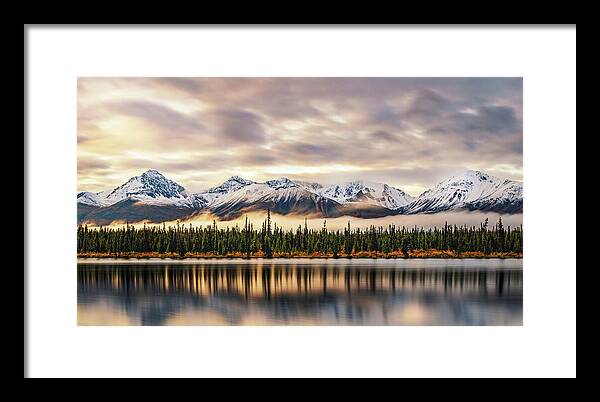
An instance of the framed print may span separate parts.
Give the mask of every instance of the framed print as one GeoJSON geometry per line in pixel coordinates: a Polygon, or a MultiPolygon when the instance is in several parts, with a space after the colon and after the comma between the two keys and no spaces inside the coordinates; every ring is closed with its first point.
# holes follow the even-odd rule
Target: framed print
{"type": "Polygon", "coordinates": [[[25,155],[24,361],[25,377],[573,377],[576,373],[576,26],[452,26],[388,25],[381,26],[25,25],[24,30],[25,155]]]}

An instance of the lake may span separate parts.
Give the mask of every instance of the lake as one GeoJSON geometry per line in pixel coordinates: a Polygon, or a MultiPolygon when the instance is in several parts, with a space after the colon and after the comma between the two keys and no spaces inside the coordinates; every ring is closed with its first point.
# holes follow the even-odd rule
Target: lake
{"type": "Polygon", "coordinates": [[[80,259],[77,268],[77,325],[235,325],[422,325],[433,326],[460,325],[465,326],[522,325],[523,291],[522,259],[308,259],[134,260],[108,260],[80,259]]]}

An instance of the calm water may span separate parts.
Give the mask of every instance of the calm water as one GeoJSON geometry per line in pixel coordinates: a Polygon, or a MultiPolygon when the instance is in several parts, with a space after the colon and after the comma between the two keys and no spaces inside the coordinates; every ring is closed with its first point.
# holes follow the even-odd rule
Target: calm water
{"type": "Polygon", "coordinates": [[[345,260],[341,259],[279,260],[192,260],[176,261],[158,260],[145,262],[94,260],[79,261],[77,271],[79,325],[522,325],[522,259],[458,260],[431,259],[427,260],[345,260]]]}

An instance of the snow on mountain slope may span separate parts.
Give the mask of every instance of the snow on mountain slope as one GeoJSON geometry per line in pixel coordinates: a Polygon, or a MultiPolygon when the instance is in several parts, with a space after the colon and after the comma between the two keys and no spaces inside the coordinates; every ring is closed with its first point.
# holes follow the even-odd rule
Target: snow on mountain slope
{"type": "Polygon", "coordinates": [[[263,183],[253,183],[231,192],[223,194],[223,195],[213,200],[210,205],[212,207],[225,204],[234,204],[243,201],[249,203],[257,201],[273,191],[271,187],[263,183]]]}
{"type": "Polygon", "coordinates": [[[220,185],[215,187],[213,187],[204,192],[193,194],[192,197],[196,205],[201,208],[213,204],[218,199],[229,194],[237,191],[245,187],[255,183],[255,182],[236,176],[232,176],[220,185]]]}
{"type": "Polygon", "coordinates": [[[360,181],[353,181],[346,183],[329,185],[318,191],[318,193],[324,196],[343,204],[355,202],[361,202],[384,207],[393,210],[395,210],[414,201],[414,197],[408,194],[403,191],[385,184],[360,181]]]}
{"type": "Polygon", "coordinates": [[[97,207],[100,207],[108,205],[103,197],[99,195],[101,193],[85,192],[80,192],[77,196],[77,202],[81,204],[86,205],[97,207]]]}
{"type": "Polygon", "coordinates": [[[522,183],[517,182],[509,180],[504,180],[493,192],[477,201],[488,201],[490,200],[498,202],[501,201],[514,201],[523,198],[523,188],[522,183]]]}
{"type": "Polygon", "coordinates": [[[270,187],[276,190],[279,189],[283,189],[296,188],[300,187],[298,184],[291,180],[285,177],[280,177],[282,178],[266,181],[265,184],[266,184],[270,187]]]}
{"type": "Polygon", "coordinates": [[[438,184],[415,198],[401,190],[388,185],[357,180],[345,183],[324,186],[318,183],[291,180],[284,177],[260,183],[234,176],[217,186],[200,193],[188,194],[184,188],[155,170],[149,170],[138,176],[134,177],[115,189],[98,193],[82,192],[77,195],[79,222],[95,219],[99,221],[142,219],[160,221],[167,218],[184,217],[202,211],[211,212],[224,219],[234,218],[250,211],[262,211],[269,209],[275,213],[319,217],[351,216],[369,218],[401,214],[433,213],[458,209],[489,211],[504,213],[522,213],[523,193],[522,183],[510,180],[502,180],[482,172],[470,170],[461,175],[455,176],[438,184]]]}
{"type": "Polygon", "coordinates": [[[281,201],[286,201],[299,195],[297,194],[304,194],[309,192],[305,188],[301,187],[296,183],[287,178],[279,178],[281,179],[270,180],[263,183],[259,183],[248,181],[243,182],[248,184],[238,186],[232,191],[225,192],[219,197],[214,199],[210,205],[212,207],[227,204],[236,204],[241,202],[248,203],[252,203],[267,199],[281,201]]]}
{"type": "Polygon", "coordinates": [[[193,208],[195,197],[190,197],[182,186],[164,176],[158,171],[151,169],[138,176],[133,177],[123,184],[115,189],[96,193],[84,192],[78,194],[77,201],[82,204],[103,207],[113,205],[125,199],[130,199],[147,204],[154,205],[170,205],[193,208]]]}
{"type": "Polygon", "coordinates": [[[300,181],[296,180],[295,183],[309,191],[310,191],[318,193],[324,186],[319,183],[314,182],[300,181]]]}
{"type": "Polygon", "coordinates": [[[179,203],[184,204],[188,203],[188,195],[183,187],[172,180],[168,179],[159,172],[151,169],[138,176],[132,178],[122,185],[114,189],[105,195],[105,199],[111,204],[113,204],[127,198],[131,198],[153,204],[172,204],[179,203]]]}
{"type": "MultiPolygon", "coordinates": [[[[402,191],[385,184],[373,183],[358,181],[327,186],[312,182],[294,181],[284,177],[267,181],[263,183],[258,183],[236,177],[229,180],[234,182],[235,186],[223,186],[227,191],[219,192],[218,197],[212,197],[206,206],[215,211],[220,211],[226,206],[229,211],[236,205],[247,207],[253,203],[278,205],[279,209],[289,213],[301,203],[303,211],[311,205],[315,205],[315,210],[319,210],[318,204],[327,202],[332,206],[337,204],[362,203],[378,206],[392,210],[396,209],[413,201],[413,197],[402,191]]],[[[347,212],[353,209],[347,207],[347,212]]],[[[208,196],[204,192],[202,196],[208,196]]]]}
{"type": "Polygon", "coordinates": [[[238,190],[225,195],[214,201],[210,206],[214,207],[226,204],[232,205],[241,203],[248,204],[266,200],[279,201],[288,201],[293,198],[308,194],[308,191],[287,179],[283,180],[272,180],[265,183],[253,183],[238,190]]]}
{"type": "Polygon", "coordinates": [[[498,200],[514,201],[518,202],[519,196],[522,201],[522,183],[508,180],[503,180],[479,171],[468,170],[464,174],[453,177],[438,184],[432,188],[424,192],[415,200],[402,209],[402,213],[431,213],[462,208],[473,209],[479,202],[493,208],[494,202],[498,200]]]}
{"type": "Polygon", "coordinates": [[[477,200],[469,202],[466,207],[467,208],[472,210],[493,211],[497,212],[514,213],[522,212],[523,202],[523,187],[522,183],[510,180],[505,180],[491,193],[477,200]]]}
{"type": "Polygon", "coordinates": [[[328,213],[332,213],[339,207],[338,203],[311,191],[288,178],[282,178],[274,180],[270,180],[264,183],[253,183],[219,198],[207,207],[214,213],[225,218],[234,217],[246,212],[270,209],[274,212],[282,214],[304,214],[318,216],[327,216],[328,213]]]}
{"type": "Polygon", "coordinates": [[[214,194],[227,194],[238,190],[246,186],[253,184],[254,182],[250,180],[244,179],[238,176],[233,176],[220,185],[212,188],[207,191],[207,193],[214,194]]]}

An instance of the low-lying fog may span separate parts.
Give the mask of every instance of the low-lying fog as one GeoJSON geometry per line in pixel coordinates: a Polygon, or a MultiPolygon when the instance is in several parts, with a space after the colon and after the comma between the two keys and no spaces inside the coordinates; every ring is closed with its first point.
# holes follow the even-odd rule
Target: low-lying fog
{"type": "MultiPolygon", "coordinates": [[[[346,227],[349,220],[352,228],[367,228],[372,225],[386,227],[391,224],[401,227],[402,226],[411,227],[415,226],[427,228],[442,227],[446,221],[450,225],[461,225],[477,226],[488,217],[490,228],[497,222],[500,215],[505,227],[509,226],[513,227],[522,225],[523,214],[507,214],[489,213],[476,211],[472,212],[461,211],[432,214],[400,215],[380,218],[366,219],[347,217],[320,219],[307,219],[308,228],[317,229],[322,228],[325,220],[328,230],[340,230],[346,227]]],[[[250,213],[234,220],[221,221],[209,214],[201,215],[189,220],[178,222],[181,224],[206,227],[213,224],[213,220],[217,220],[217,226],[221,228],[238,226],[243,228],[246,216],[253,225],[255,229],[259,229],[266,218],[266,213],[250,213]]],[[[285,229],[296,228],[304,223],[304,218],[300,216],[286,216],[271,214],[272,224],[285,229]]],[[[178,221],[166,222],[166,226],[175,226],[178,221]]],[[[142,227],[144,222],[132,224],[136,227],[142,227]]],[[[122,222],[110,226],[124,226],[122,222]]],[[[147,227],[154,224],[146,223],[147,227]]]]}

